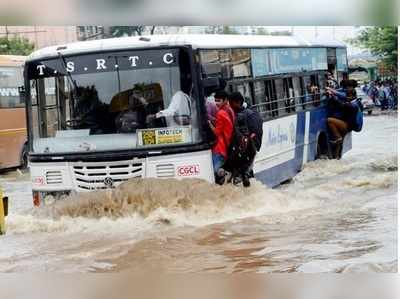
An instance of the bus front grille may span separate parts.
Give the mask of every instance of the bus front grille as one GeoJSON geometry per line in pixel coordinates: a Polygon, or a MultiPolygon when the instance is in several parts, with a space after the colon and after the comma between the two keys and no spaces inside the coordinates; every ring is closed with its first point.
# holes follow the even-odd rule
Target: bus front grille
{"type": "Polygon", "coordinates": [[[156,174],[158,178],[173,178],[175,175],[175,168],[174,164],[170,164],[160,164],[156,165],[156,174]]]}
{"type": "Polygon", "coordinates": [[[62,184],[63,180],[61,171],[47,171],[46,174],[46,183],[49,185],[58,184],[62,184]]]}
{"type": "Polygon", "coordinates": [[[73,170],[75,183],[79,190],[83,191],[96,190],[100,190],[114,188],[119,185],[119,184],[132,178],[140,178],[144,176],[144,169],[142,161],[121,161],[119,162],[95,162],[91,163],[81,162],[73,165],[73,170]]]}

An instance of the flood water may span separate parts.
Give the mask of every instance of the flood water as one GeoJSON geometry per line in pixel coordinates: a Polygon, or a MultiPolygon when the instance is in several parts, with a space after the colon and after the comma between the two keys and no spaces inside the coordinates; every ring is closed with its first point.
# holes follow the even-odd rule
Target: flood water
{"type": "Polygon", "coordinates": [[[6,235],[0,237],[0,272],[56,271],[61,272],[82,272],[155,271],[163,273],[212,272],[226,273],[245,272],[397,272],[397,114],[364,117],[364,132],[353,134],[353,149],[340,160],[322,160],[311,162],[289,183],[272,190],[253,180],[250,189],[228,186],[220,187],[196,180],[177,181],[139,180],[126,183],[115,191],[91,193],[33,210],[28,176],[15,171],[0,175],[0,182],[10,199],[10,214],[7,218],[8,230],[6,235]]]}

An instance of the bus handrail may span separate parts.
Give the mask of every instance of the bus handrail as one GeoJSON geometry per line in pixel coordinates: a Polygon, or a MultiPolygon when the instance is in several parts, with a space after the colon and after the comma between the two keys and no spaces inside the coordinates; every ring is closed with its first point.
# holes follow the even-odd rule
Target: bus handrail
{"type": "MultiPolygon", "coordinates": [[[[324,95],[324,93],[315,93],[311,94],[308,94],[297,96],[287,98],[277,99],[272,101],[256,104],[252,105],[252,107],[262,106],[266,104],[270,104],[277,103],[285,101],[289,101],[294,99],[311,97],[311,98],[316,96],[320,97],[324,95]]],[[[307,103],[311,103],[314,101],[310,101],[308,102],[304,102],[307,103]]]]}
{"type": "Polygon", "coordinates": [[[272,113],[270,114],[278,113],[282,110],[289,110],[288,113],[298,111],[297,107],[302,107],[302,110],[305,110],[307,105],[312,105],[316,107],[327,101],[327,98],[321,97],[322,93],[316,93],[309,95],[302,95],[300,96],[281,99],[274,101],[256,104],[251,106],[252,109],[256,109],[259,113],[263,114],[272,113]],[[294,99],[294,103],[290,103],[290,105],[285,105],[285,107],[277,107],[274,109],[268,109],[268,106],[276,105],[280,102],[293,102],[294,99]],[[299,100],[309,96],[319,96],[316,100],[305,101],[303,102],[299,100]],[[267,109],[263,111],[262,107],[266,107],[267,109]]]}

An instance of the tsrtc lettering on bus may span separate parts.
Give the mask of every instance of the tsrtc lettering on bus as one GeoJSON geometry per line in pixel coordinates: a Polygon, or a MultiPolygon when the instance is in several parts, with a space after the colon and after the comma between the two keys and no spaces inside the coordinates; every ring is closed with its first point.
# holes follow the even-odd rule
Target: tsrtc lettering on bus
{"type": "MultiPolygon", "coordinates": [[[[126,58],[122,56],[120,58],[120,62],[123,63],[122,59],[127,59],[129,62],[129,67],[133,68],[137,67],[140,61],[143,65],[153,65],[153,61],[147,56],[147,62],[145,57],[142,62],[142,56],[130,56],[126,58]]],[[[108,70],[110,61],[105,58],[98,58],[94,60],[96,65],[95,70],[97,71],[108,70]]],[[[163,65],[170,65],[176,61],[174,54],[170,52],[167,52],[160,56],[163,65]]],[[[73,73],[78,70],[78,66],[75,61],[67,61],[65,64],[65,70],[69,73],[73,73]]],[[[46,71],[48,67],[44,64],[37,64],[36,67],[36,74],[39,76],[46,76],[46,71]]],[[[87,66],[81,66],[80,65],[81,69],[87,70],[87,66]]],[[[112,67],[119,68],[119,64],[114,64],[112,67]]],[[[58,70],[55,70],[54,74],[58,73],[58,70]]]]}

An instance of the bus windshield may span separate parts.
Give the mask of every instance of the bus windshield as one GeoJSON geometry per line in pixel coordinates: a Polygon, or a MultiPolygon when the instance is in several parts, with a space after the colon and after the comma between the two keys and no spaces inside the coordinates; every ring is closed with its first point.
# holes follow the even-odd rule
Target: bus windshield
{"type": "Polygon", "coordinates": [[[24,107],[24,103],[21,98],[19,94],[18,87],[22,85],[23,81],[22,68],[20,67],[0,66],[0,108],[17,108],[24,107]]]}
{"type": "Polygon", "coordinates": [[[28,75],[30,80],[32,109],[33,147],[34,152],[45,153],[66,153],[71,152],[125,150],[141,147],[157,147],[195,143],[200,142],[197,108],[198,102],[195,97],[191,72],[189,55],[185,49],[170,49],[112,52],[66,57],[60,56],[54,59],[43,61],[28,62],[28,75]]]}

